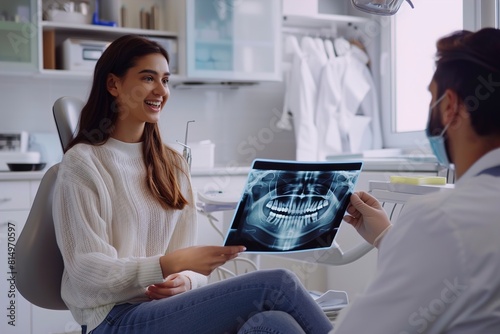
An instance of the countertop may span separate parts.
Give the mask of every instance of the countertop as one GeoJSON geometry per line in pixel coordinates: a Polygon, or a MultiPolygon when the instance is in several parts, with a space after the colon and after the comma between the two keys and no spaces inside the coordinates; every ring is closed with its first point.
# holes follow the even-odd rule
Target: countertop
{"type": "Polygon", "coordinates": [[[40,180],[43,176],[45,172],[48,169],[45,169],[41,171],[20,172],[0,171],[0,181],[9,181],[28,180],[40,180]]]}
{"type": "MultiPolygon", "coordinates": [[[[399,157],[397,158],[369,158],[353,159],[350,161],[363,161],[363,171],[381,171],[404,172],[413,172],[438,171],[439,167],[437,163],[431,159],[420,159],[405,157],[399,157]]],[[[250,170],[250,166],[217,166],[213,168],[193,169],[191,171],[192,177],[219,176],[223,175],[246,176],[250,170]]],[[[43,176],[48,167],[42,171],[30,172],[20,172],[0,171],[0,181],[31,180],[40,180],[43,176]]],[[[339,159],[339,162],[344,161],[339,159]]]]}
{"type": "MultiPolygon", "coordinates": [[[[191,170],[192,177],[216,176],[225,175],[239,175],[246,176],[251,167],[247,166],[247,167],[242,166],[240,167],[217,167],[211,168],[195,169],[191,170]]],[[[19,172],[4,171],[0,171],[0,181],[32,180],[40,180],[48,168],[41,171],[19,172]]]]}

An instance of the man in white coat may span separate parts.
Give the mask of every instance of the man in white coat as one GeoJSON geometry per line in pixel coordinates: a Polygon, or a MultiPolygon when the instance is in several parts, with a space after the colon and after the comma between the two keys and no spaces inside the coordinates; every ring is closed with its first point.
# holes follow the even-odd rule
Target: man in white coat
{"type": "Polygon", "coordinates": [[[458,180],[453,190],[419,197],[408,201],[393,227],[376,199],[364,192],[353,194],[345,220],[354,226],[363,237],[379,249],[379,262],[376,276],[368,288],[342,314],[334,329],[334,334],[347,333],[395,334],[412,333],[500,333],[500,132],[500,29],[486,28],[474,33],[463,30],[438,40],[436,70],[429,87],[432,96],[427,132],[434,154],[444,166],[453,163],[458,180]]]}

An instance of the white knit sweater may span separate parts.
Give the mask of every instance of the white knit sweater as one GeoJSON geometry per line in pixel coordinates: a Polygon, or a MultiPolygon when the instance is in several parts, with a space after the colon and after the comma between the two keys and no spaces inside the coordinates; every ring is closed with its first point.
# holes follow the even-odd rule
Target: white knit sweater
{"type": "MultiPolygon", "coordinates": [[[[164,281],[158,258],[164,253],[194,245],[196,240],[197,222],[195,205],[190,180],[180,170],[178,173],[183,194],[190,203],[184,210],[165,210],[151,194],[146,183],[146,172],[142,154],[142,143],[126,143],[110,138],[103,146],[94,146],[83,144],[76,145],[65,154],[59,169],[53,202],[53,212],[57,241],[63,255],[65,267],[62,282],[62,297],[77,321],[91,330],[100,324],[116,303],[146,301],[145,290],[147,286],[164,281]]],[[[182,272],[191,278],[193,288],[206,284],[206,277],[193,272],[182,272]]]]}

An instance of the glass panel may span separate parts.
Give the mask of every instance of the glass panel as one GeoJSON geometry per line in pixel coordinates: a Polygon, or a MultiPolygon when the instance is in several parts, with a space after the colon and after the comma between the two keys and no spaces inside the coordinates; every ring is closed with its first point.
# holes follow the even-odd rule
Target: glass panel
{"type": "Polygon", "coordinates": [[[34,41],[36,41],[37,29],[35,24],[36,20],[30,20],[34,14],[32,9],[30,0],[25,0],[21,1],[5,1],[0,4],[0,62],[32,63],[34,55],[34,41]]]}
{"type": "Polygon", "coordinates": [[[276,19],[272,17],[273,12],[272,1],[264,0],[251,0],[241,1],[234,8],[234,32],[235,40],[239,42],[235,46],[235,67],[237,71],[249,73],[254,72],[263,72],[268,73],[274,71],[275,48],[274,39],[274,23],[276,19]]]}
{"type": "Polygon", "coordinates": [[[195,25],[195,70],[224,70],[229,71],[234,69],[233,60],[233,16],[232,5],[234,1],[217,1],[195,0],[195,17],[194,21],[195,25]]]}
{"type": "Polygon", "coordinates": [[[419,0],[413,9],[408,6],[402,6],[399,11],[394,17],[394,65],[395,81],[393,87],[395,95],[395,132],[419,131],[425,129],[427,120],[430,95],[427,89],[434,71],[434,62],[435,46],[437,39],[452,32],[463,28],[463,9],[462,2],[455,0],[419,0]]]}
{"type": "Polygon", "coordinates": [[[187,9],[193,13],[188,12],[188,71],[190,75],[205,77],[217,77],[236,78],[243,73],[248,76],[243,78],[249,79],[264,75],[272,75],[277,73],[276,69],[278,57],[276,53],[279,49],[276,44],[278,33],[277,16],[278,2],[266,0],[193,0],[193,7],[187,9]],[[190,28],[194,30],[190,36],[190,28]],[[194,56],[189,54],[194,51],[194,56]],[[190,17],[193,22],[189,22],[190,17]]]}

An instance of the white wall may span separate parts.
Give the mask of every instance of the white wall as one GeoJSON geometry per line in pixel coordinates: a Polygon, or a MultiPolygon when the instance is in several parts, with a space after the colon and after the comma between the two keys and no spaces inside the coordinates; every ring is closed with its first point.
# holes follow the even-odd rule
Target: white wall
{"type": "MultiPolygon", "coordinates": [[[[163,138],[166,142],[184,141],[185,125],[188,120],[196,120],[189,127],[189,141],[210,139],[216,144],[215,153],[215,165],[224,166],[229,164],[248,165],[256,157],[263,158],[294,159],[295,151],[293,132],[277,129],[274,125],[281,114],[283,94],[283,85],[279,83],[263,83],[254,86],[235,89],[209,88],[183,89],[171,87],[171,97],[165,108],[160,122],[163,138]]],[[[10,131],[25,130],[29,132],[56,132],[52,114],[52,104],[59,96],[69,95],[86,99],[90,86],[90,79],[78,78],[49,78],[14,75],[10,76],[2,75],[0,79],[0,131],[10,131]]]]}

